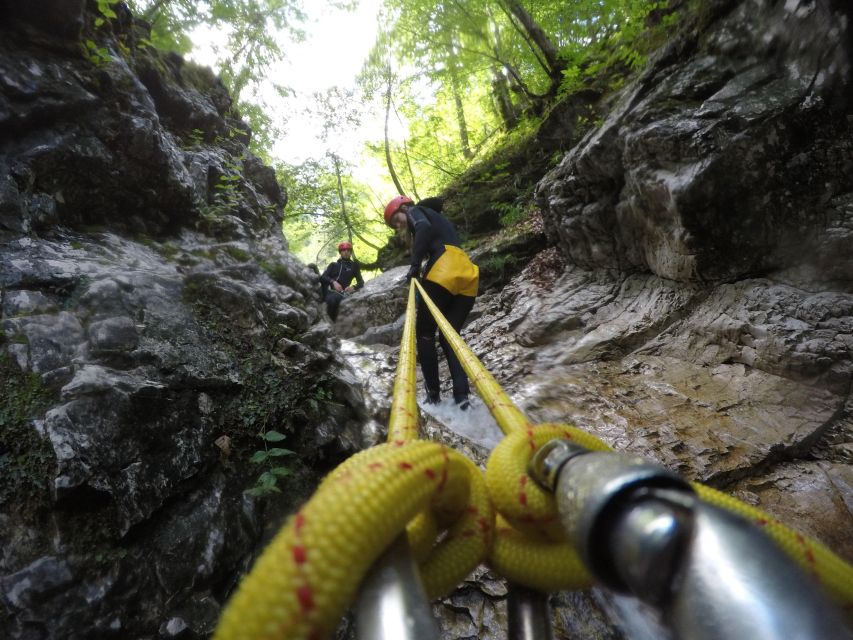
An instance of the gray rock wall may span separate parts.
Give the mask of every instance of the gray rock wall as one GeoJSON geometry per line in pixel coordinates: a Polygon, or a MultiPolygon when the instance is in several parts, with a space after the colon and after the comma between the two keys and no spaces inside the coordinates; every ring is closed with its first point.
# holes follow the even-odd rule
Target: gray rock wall
{"type": "Polygon", "coordinates": [[[289,254],[280,226],[285,197],[272,172],[248,151],[249,131],[232,108],[230,97],[211,72],[144,46],[145,28],[117,4],[119,18],[97,29],[83,2],[0,6],[0,381],[0,636],[7,638],[208,638],[226,597],[264,539],[311,490],[320,472],[359,447],[365,415],[360,384],[336,355],[336,341],[320,315],[314,275],[289,254]],[[260,473],[284,466],[271,498],[257,500],[244,492],[257,486],[260,473]],[[272,459],[277,464],[254,464],[249,458],[276,446],[297,453],[272,459]],[[258,435],[273,429],[285,435],[283,442],[265,442],[258,435]],[[86,53],[81,39],[94,39],[102,53],[86,53]]]}
{"type": "Polygon", "coordinates": [[[720,281],[803,263],[851,272],[849,203],[853,184],[853,140],[849,115],[851,47],[849,9],[839,3],[759,0],[744,2],[719,1],[708,3],[694,25],[657,54],[647,71],[623,92],[612,113],[561,161],[537,187],[537,200],[544,212],[547,226],[570,262],[585,267],[647,270],[666,278],[682,281],[720,281]]]}
{"type": "Polygon", "coordinates": [[[536,194],[550,235],[568,266],[545,288],[528,276],[502,293],[503,318],[483,317],[479,350],[520,387],[539,419],[573,419],[618,446],[645,453],[693,478],[708,481],[770,511],[788,524],[817,536],[849,561],[853,554],[849,540],[837,532],[851,527],[850,393],[853,388],[853,234],[853,124],[850,9],[845,3],[753,0],[707,2],[692,24],[655,56],[646,71],[620,94],[613,111],[539,183],[536,194]],[[515,344],[505,346],[508,327],[516,336],[515,344]],[[810,497],[799,503],[791,490],[810,497]]]}

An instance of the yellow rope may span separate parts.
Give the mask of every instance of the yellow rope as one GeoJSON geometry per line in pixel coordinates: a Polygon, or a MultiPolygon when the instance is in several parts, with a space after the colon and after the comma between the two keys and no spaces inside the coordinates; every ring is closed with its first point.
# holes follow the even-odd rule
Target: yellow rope
{"type": "MultiPolygon", "coordinates": [[[[486,476],[491,498],[499,514],[495,543],[488,562],[500,574],[518,583],[543,590],[579,588],[588,585],[588,578],[579,571],[580,561],[565,551],[553,546],[562,533],[547,519],[557,512],[552,495],[540,489],[526,474],[527,463],[537,448],[553,437],[567,437],[590,449],[607,451],[607,445],[593,436],[568,425],[541,425],[535,428],[512,402],[418,284],[419,290],[445,338],[450,343],[466,372],[507,437],[493,450],[488,462],[486,476]],[[544,552],[564,554],[566,567],[559,569],[563,577],[546,575],[557,563],[546,563],[541,568],[532,561],[536,554],[544,552]]],[[[754,521],[840,604],[847,609],[853,608],[853,568],[820,543],[787,527],[767,514],[732,497],[697,483],[691,483],[701,499],[754,521]]]]}
{"type": "MultiPolygon", "coordinates": [[[[542,444],[554,438],[567,438],[593,450],[608,450],[606,443],[572,426],[563,424],[532,425],[444,318],[415,279],[411,285],[389,420],[388,442],[356,454],[332,472],[303,507],[291,517],[258,560],[227,605],[214,636],[215,640],[258,639],[321,640],[328,637],[351,602],[363,577],[388,545],[405,530],[429,595],[433,599],[451,590],[488,555],[488,563],[496,572],[514,582],[546,592],[590,587],[589,575],[557,525],[555,500],[527,475],[528,460],[542,444]],[[485,478],[475,464],[461,454],[437,443],[418,441],[414,326],[415,286],[505,436],[489,457],[485,478]]],[[[763,512],[703,485],[693,484],[700,498],[755,521],[846,609],[853,605],[853,569],[821,544],[791,530],[763,512]]]]}
{"type": "Polygon", "coordinates": [[[444,337],[450,344],[466,373],[504,434],[508,434],[514,430],[527,429],[533,426],[521,410],[517,407],[503,390],[501,386],[482,364],[464,341],[444,317],[417,280],[413,280],[444,337]]]}
{"type": "Polygon", "coordinates": [[[853,606],[853,568],[821,543],[786,526],[762,510],[746,504],[729,495],[695,482],[690,484],[703,501],[718,506],[754,522],[809,575],[818,582],[833,599],[849,611],[853,606]]]}
{"type": "Polygon", "coordinates": [[[392,442],[398,440],[407,441],[416,439],[418,435],[418,412],[416,396],[416,357],[415,334],[415,292],[414,287],[410,287],[408,297],[407,308],[401,341],[401,346],[393,389],[392,402],[389,416],[387,441],[392,442]]]}
{"type": "Polygon", "coordinates": [[[354,598],[359,584],[373,563],[396,537],[405,530],[429,598],[436,599],[453,590],[484,558],[493,541],[495,516],[482,473],[470,459],[440,444],[416,440],[418,431],[414,328],[414,291],[411,287],[389,418],[388,443],[358,453],[333,470],[299,512],[292,516],[258,560],[227,605],[214,636],[215,640],[256,639],[261,638],[318,640],[329,636],[354,598]],[[437,532],[446,532],[436,545],[437,532]]]}

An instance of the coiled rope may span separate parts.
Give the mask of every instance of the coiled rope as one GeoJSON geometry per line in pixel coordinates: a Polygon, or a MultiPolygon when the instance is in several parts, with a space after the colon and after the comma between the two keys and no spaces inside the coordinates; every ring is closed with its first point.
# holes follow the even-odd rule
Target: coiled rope
{"type": "MultiPolygon", "coordinates": [[[[330,635],[355,597],[360,582],[375,561],[397,536],[406,532],[430,599],[451,591],[482,561],[510,581],[545,592],[589,587],[592,580],[557,525],[557,512],[553,496],[540,488],[527,473],[528,461],[541,445],[554,438],[568,438],[592,450],[610,450],[600,439],[567,424],[533,425],[508,396],[439,311],[415,279],[410,290],[389,419],[387,442],[352,456],[326,478],[309,501],[289,519],[246,576],[224,611],[213,639],[283,639],[322,640],[330,635]],[[505,435],[490,456],[485,475],[465,456],[440,444],[417,440],[416,363],[414,331],[416,287],[478,392],[505,435]]],[[[718,491],[693,482],[700,499],[739,514],[755,522],[845,609],[853,607],[853,568],[820,543],[789,529],[767,514],[718,491]]]]}

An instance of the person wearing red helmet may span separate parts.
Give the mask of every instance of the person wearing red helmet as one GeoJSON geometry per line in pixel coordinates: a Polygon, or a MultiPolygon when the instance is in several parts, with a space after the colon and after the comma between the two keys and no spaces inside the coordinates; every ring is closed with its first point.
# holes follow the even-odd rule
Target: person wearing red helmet
{"type": "Polygon", "coordinates": [[[337,247],[341,257],[336,261],[331,263],[320,277],[320,281],[323,288],[323,295],[329,317],[334,323],[337,318],[340,304],[345,294],[353,292],[363,287],[364,283],[358,263],[352,259],[353,247],[350,242],[342,241],[337,247]],[[356,284],[352,286],[353,279],[356,284]]]}
{"type": "MultiPolygon", "coordinates": [[[[455,330],[459,333],[473,306],[478,290],[479,269],[460,247],[460,240],[454,226],[442,213],[442,201],[438,198],[428,198],[415,203],[407,196],[395,196],[384,209],[385,223],[399,231],[408,230],[413,236],[412,254],[407,279],[419,276],[423,288],[455,330]],[[425,258],[426,264],[421,274],[421,264],[425,258]]],[[[418,295],[416,325],[416,338],[418,355],[427,393],[426,403],[438,403],[440,398],[437,349],[435,343],[437,324],[422,299],[418,295]]],[[[438,339],[446,358],[452,381],[454,401],[463,411],[469,407],[469,382],[460,362],[443,336],[439,333],[438,339]]]]}

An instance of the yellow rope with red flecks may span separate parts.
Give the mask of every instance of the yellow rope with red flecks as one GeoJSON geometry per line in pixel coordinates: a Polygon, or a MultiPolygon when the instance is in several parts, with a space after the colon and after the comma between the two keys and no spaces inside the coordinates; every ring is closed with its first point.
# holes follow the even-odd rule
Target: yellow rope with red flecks
{"type": "MultiPolygon", "coordinates": [[[[516,583],[546,592],[589,587],[592,581],[574,550],[566,543],[557,523],[554,497],[540,488],[527,473],[528,461],[539,447],[553,438],[568,438],[592,450],[610,450],[604,442],[572,426],[563,424],[532,425],[432,303],[417,281],[412,281],[390,416],[388,442],[351,457],[327,477],[306,505],[291,518],[262,555],[226,607],[214,637],[218,640],[273,638],[319,640],[328,637],[353,599],[362,577],[390,543],[405,529],[430,597],[436,597],[456,586],[483,558],[499,574],[516,583]],[[414,333],[414,295],[416,287],[505,436],[489,457],[485,482],[473,461],[437,443],[418,441],[414,333]],[[434,545],[438,530],[448,530],[440,545],[434,545]]],[[[822,544],[789,529],[764,512],[695,482],[693,486],[702,500],[739,514],[757,524],[848,611],[853,607],[853,569],[822,544]]]]}
{"type": "MultiPolygon", "coordinates": [[[[498,528],[489,562],[498,573],[520,584],[545,591],[582,588],[590,584],[590,580],[578,557],[563,542],[563,534],[556,526],[557,511],[553,496],[536,485],[527,474],[528,462],[539,446],[551,439],[561,437],[574,440],[584,447],[595,450],[609,450],[608,446],[597,438],[572,426],[550,424],[534,426],[514,404],[417,283],[420,292],[438,324],[505,436],[489,457],[486,476],[491,498],[498,513],[498,528]],[[549,553],[556,559],[533,571],[536,555],[549,553]]],[[[853,568],[820,543],[786,527],[764,512],[713,489],[693,482],[694,488],[702,500],[740,514],[756,523],[805,570],[819,581],[832,597],[848,609],[853,605],[853,568]]]]}
{"type": "MultiPolygon", "coordinates": [[[[406,529],[428,595],[434,599],[454,589],[484,558],[491,545],[495,518],[482,473],[470,459],[438,443],[415,440],[417,432],[414,314],[409,312],[406,320],[389,421],[388,442],[356,454],[333,471],[321,484],[310,500],[289,520],[260,557],[225,609],[214,637],[218,639],[257,638],[319,639],[328,637],[352,601],[362,579],[380,554],[406,529]],[[436,532],[446,530],[442,540],[436,545],[436,532]]],[[[409,309],[414,308],[414,289],[409,290],[409,309]]]]}

